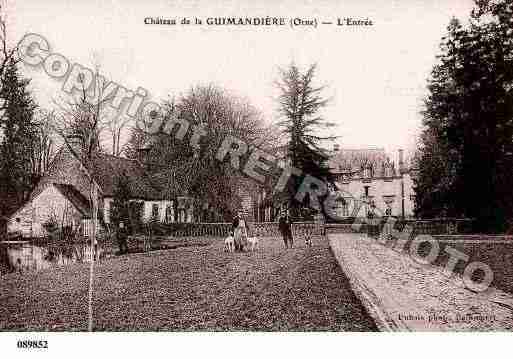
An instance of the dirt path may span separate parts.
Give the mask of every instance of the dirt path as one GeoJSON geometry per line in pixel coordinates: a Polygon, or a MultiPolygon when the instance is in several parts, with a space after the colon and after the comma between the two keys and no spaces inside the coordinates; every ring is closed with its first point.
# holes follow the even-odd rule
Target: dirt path
{"type": "MultiPolygon", "coordinates": [[[[280,240],[269,238],[262,240],[260,249],[253,253],[224,253],[220,239],[205,247],[191,247],[141,254],[129,255],[101,262],[97,268],[95,284],[95,330],[232,330],[301,331],[305,330],[354,331],[376,330],[375,325],[351,290],[347,279],[338,266],[329,248],[327,241],[315,240],[313,248],[305,248],[303,242],[291,250],[285,250],[280,240]]],[[[86,307],[87,269],[85,265],[66,267],[23,276],[13,274],[2,278],[0,284],[0,330],[85,330],[87,314],[86,307]]]]}

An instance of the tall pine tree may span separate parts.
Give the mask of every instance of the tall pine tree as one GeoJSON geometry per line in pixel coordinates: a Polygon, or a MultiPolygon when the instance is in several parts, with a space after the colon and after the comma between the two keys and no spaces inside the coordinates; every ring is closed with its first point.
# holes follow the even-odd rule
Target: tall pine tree
{"type": "Polygon", "coordinates": [[[280,92],[278,99],[278,109],[281,119],[278,123],[287,139],[285,148],[286,158],[290,165],[301,170],[304,176],[292,176],[287,188],[286,199],[295,216],[299,215],[301,207],[308,206],[309,202],[299,203],[294,199],[305,174],[324,181],[329,185],[334,185],[334,179],[327,164],[328,156],[326,152],[322,147],[322,141],[335,139],[335,136],[319,136],[319,130],[333,127],[334,123],[326,121],[319,112],[327,106],[329,100],[322,95],[325,86],[315,86],[314,82],[317,68],[315,64],[309,66],[307,70],[303,72],[294,63],[288,67],[280,70],[280,78],[276,84],[280,92]]]}
{"type": "Polygon", "coordinates": [[[8,214],[26,200],[37,179],[33,177],[31,164],[34,142],[37,136],[38,127],[34,117],[35,104],[27,88],[29,81],[20,77],[15,59],[11,59],[7,64],[1,80],[0,98],[3,110],[0,116],[0,195],[1,200],[0,207],[1,213],[8,214]]]}

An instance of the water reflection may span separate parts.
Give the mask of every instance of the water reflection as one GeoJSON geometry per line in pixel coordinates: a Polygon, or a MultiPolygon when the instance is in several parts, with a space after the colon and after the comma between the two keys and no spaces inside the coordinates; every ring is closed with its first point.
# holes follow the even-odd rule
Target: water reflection
{"type": "MultiPolygon", "coordinates": [[[[0,274],[3,274],[15,271],[25,272],[26,271],[37,271],[57,266],[64,266],[72,263],[89,261],[91,254],[91,246],[85,243],[34,243],[27,241],[16,241],[14,242],[0,242],[0,274]]],[[[105,252],[101,246],[97,246],[96,255],[97,260],[101,259],[105,256],[105,252]]]]}

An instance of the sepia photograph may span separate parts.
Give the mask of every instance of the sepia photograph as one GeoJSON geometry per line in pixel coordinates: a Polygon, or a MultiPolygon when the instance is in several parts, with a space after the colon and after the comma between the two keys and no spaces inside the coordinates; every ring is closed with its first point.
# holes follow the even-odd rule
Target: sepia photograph
{"type": "MultiPolygon", "coordinates": [[[[270,340],[297,335],[307,340],[332,333],[423,332],[445,333],[510,332],[513,328],[513,0],[263,1],[135,1],[0,0],[0,335],[15,353],[45,351],[63,341],[51,336],[74,332],[86,347],[88,332],[116,335],[135,344],[145,332],[170,338],[180,334],[223,333],[231,338],[268,334],[270,340]]],[[[385,337],[374,334],[365,343],[385,337]]]]}

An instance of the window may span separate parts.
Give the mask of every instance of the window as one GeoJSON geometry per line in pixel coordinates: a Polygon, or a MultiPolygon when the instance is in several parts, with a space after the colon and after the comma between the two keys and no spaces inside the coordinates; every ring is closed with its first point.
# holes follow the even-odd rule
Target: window
{"type": "Polygon", "coordinates": [[[114,218],[113,217],[113,212],[111,207],[112,205],[109,201],[105,201],[104,208],[104,219],[107,224],[113,223],[114,218]]]}
{"type": "Polygon", "coordinates": [[[168,204],[166,207],[165,217],[165,221],[166,223],[170,223],[174,222],[174,215],[173,206],[172,204],[168,204]]]}
{"type": "MultiPolygon", "coordinates": [[[[376,205],[373,196],[367,196],[366,204],[367,216],[369,218],[373,218],[374,216],[374,212],[376,208],[376,205]]],[[[367,185],[366,187],[368,187],[367,185]]]]}
{"type": "Polygon", "coordinates": [[[349,215],[349,206],[347,202],[348,201],[344,201],[344,203],[342,203],[341,212],[341,217],[348,217],[349,215]]]}
{"type": "Polygon", "coordinates": [[[340,197],[336,199],[336,208],[335,206],[337,216],[340,217],[348,217],[349,215],[349,207],[348,203],[346,199],[342,197],[340,197]]]}
{"type": "Polygon", "coordinates": [[[375,207],[376,209],[376,205],[374,200],[372,196],[369,196],[369,207],[374,209],[375,207]]]}
{"type": "Polygon", "coordinates": [[[393,175],[393,168],[389,165],[387,165],[389,164],[385,165],[384,170],[384,176],[388,178],[388,177],[392,177],[393,175]]]}
{"type": "Polygon", "coordinates": [[[392,206],[395,200],[395,196],[393,195],[385,195],[387,196],[383,196],[383,200],[385,203],[385,215],[387,216],[391,216],[392,214],[392,206]]]}
{"type": "Polygon", "coordinates": [[[369,196],[369,192],[370,186],[364,186],[364,196],[367,197],[369,196]]]}
{"type": "Polygon", "coordinates": [[[186,197],[178,197],[178,207],[176,208],[180,209],[184,209],[186,206],[186,197]]]}
{"type": "Polygon", "coordinates": [[[152,205],[152,218],[154,219],[158,219],[159,217],[159,205],[155,203],[153,204],[152,205]]]}
{"type": "Polygon", "coordinates": [[[144,202],[138,201],[130,201],[128,205],[129,207],[129,215],[131,219],[139,221],[143,218],[144,210],[144,202]]]}

